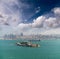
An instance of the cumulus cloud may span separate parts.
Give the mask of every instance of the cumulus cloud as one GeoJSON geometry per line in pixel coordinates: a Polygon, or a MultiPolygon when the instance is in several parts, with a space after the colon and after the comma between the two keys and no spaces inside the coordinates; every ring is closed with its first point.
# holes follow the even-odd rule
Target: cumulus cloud
{"type": "Polygon", "coordinates": [[[0,0],[0,24],[4,25],[8,25],[8,24],[12,27],[17,26],[19,23],[20,22],[22,21],[22,16],[20,10],[16,7],[19,7],[19,3],[18,0],[5,0],[7,1],[3,0],[0,0]]]}
{"type": "Polygon", "coordinates": [[[29,4],[27,4],[20,1],[19,0],[0,0],[0,29],[2,29],[1,31],[4,32],[4,29],[6,29],[7,31],[9,32],[9,30],[7,30],[7,29],[10,29],[11,30],[12,29],[12,31],[15,30],[15,28],[17,28],[17,27],[25,28],[25,29],[31,26],[30,24],[29,25],[28,24],[21,23],[23,19],[24,16],[22,15],[23,9],[29,9],[31,7],[29,4]],[[21,24],[20,23],[21,23],[21,24]],[[13,28],[13,29],[12,28],[13,28]]]}
{"type": "Polygon", "coordinates": [[[18,16],[14,15],[14,18],[11,14],[11,16],[4,14],[0,13],[0,25],[8,25],[13,27],[17,25],[19,20],[18,16]]]}
{"type": "Polygon", "coordinates": [[[57,34],[55,35],[59,34],[60,36],[60,28],[54,28],[56,29],[45,30],[45,31],[40,33],[40,34],[47,35],[52,35],[50,34],[54,35],[57,34]]]}
{"type": "Polygon", "coordinates": [[[26,29],[30,28],[28,29],[33,28],[39,28],[43,27],[43,24],[45,20],[45,17],[43,16],[41,16],[36,19],[34,19],[32,23],[24,24],[25,23],[20,23],[18,26],[18,28],[22,29],[26,29]]]}
{"type": "Polygon", "coordinates": [[[49,17],[49,18],[45,20],[46,25],[49,27],[53,28],[60,27],[60,7],[57,7],[53,9],[54,15],[54,17],[49,17]]]}
{"type": "Polygon", "coordinates": [[[17,27],[17,29],[25,33],[29,33],[27,32],[31,33],[35,33],[33,34],[39,33],[43,34],[45,33],[46,34],[58,34],[59,33],[60,35],[59,31],[60,29],[60,16],[59,18],[60,14],[59,11],[60,13],[59,9],[60,11],[60,7],[56,8],[54,8],[53,11],[54,18],[53,16],[48,16],[51,14],[45,15],[40,16],[35,19],[34,19],[32,23],[20,23],[17,27]],[[48,17],[49,18],[46,17],[47,15],[48,17]],[[57,30],[58,32],[56,32],[57,30]],[[44,32],[44,33],[43,33],[43,32],[44,32]]]}
{"type": "Polygon", "coordinates": [[[43,27],[43,24],[45,20],[45,16],[41,16],[37,18],[38,19],[33,20],[32,27],[34,28],[38,28],[43,27]]]}
{"type": "Polygon", "coordinates": [[[44,27],[48,28],[46,27],[50,28],[54,28],[58,27],[60,23],[59,24],[59,20],[56,19],[58,18],[50,17],[49,18],[45,20],[44,25],[44,27]]]}
{"type": "MultiPolygon", "coordinates": [[[[0,21],[0,23],[4,24],[2,25],[8,24],[13,27],[16,26],[23,21],[24,17],[27,18],[23,15],[22,11],[23,13],[23,9],[27,9],[31,8],[31,5],[30,5],[26,3],[24,3],[18,0],[5,0],[7,1],[3,0],[0,0],[0,15],[1,15],[5,18],[2,18],[0,21]],[[5,15],[6,15],[7,16],[5,16],[5,15]]],[[[0,18],[1,18],[2,17],[0,17],[0,18]]]]}
{"type": "Polygon", "coordinates": [[[13,1],[15,0],[5,0],[7,1],[3,0],[0,0],[0,12],[4,14],[14,14],[15,13],[19,10],[16,10],[16,12],[13,11],[15,10],[14,5],[18,6],[16,4],[17,0],[13,1]]]}
{"type": "Polygon", "coordinates": [[[59,14],[60,16],[60,7],[57,7],[53,9],[53,11],[55,14],[59,14]]]}
{"type": "MultiPolygon", "coordinates": [[[[17,26],[21,29],[28,29],[28,27],[30,31],[31,28],[47,28],[45,29],[50,28],[48,29],[56,28],[60,27],[60,17],[58,16],[60,14],[59,11],[60,13],[59,9],[60,11],[60,8],[54,8],[53,10],[54,14],[52,14],[56,16],[52,17],[54,16],[51,17],[50,15],[47,19],[47,17],[43,15],[38,17],[39,18],[34,19],[32,23],[24,24],[25,23],[21,23],[17,26]],[[59,14],[58,15],[57,15],[55,14],[59,14]]],[[[48,16],[48,15],[47,14],[47,16],[48,16]]]]}
{"type": "Polygon", "coordinates": [[[30,23],[28,24],[20,23],[18,26],[19,29],[25,30],[26,28],[26,30],[32,26],[32,24],[30,23]]]}

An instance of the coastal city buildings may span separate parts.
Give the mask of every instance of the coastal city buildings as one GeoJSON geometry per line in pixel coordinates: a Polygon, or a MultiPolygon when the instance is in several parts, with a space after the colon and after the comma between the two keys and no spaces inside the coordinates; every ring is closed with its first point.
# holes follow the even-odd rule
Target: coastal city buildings
{"type": "Polygon", "coordinates": [[[2,38],[5,40],[14,40],[21,39],[34,40],[39,40],[40,38],[40,40],[44,39],[42,40],[47,39],[59,39],[60,37],[60,35],[45,35],[39,34],[35,35],[33,34],[29,35],[25,35],[23,33],[19,34],[18,35],[16,34],[7,34],[9,35],[5,34],[2,38]]]}

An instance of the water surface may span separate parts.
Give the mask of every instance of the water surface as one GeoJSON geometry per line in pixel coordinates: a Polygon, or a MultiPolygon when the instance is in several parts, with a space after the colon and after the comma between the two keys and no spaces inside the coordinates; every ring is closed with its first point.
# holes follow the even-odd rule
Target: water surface
{"type": "Polygon", "coordinates": [[[41,47],[37,48],[25,47],[21,47],[16,45],[15,43],[21,41],[19,40],[0,40],[0,59],[60,59],[60,40],[42,40],[38,42],[37,40],[37,42],[33,42],[33,43],[37,43],[41,45],[41,47]]]}

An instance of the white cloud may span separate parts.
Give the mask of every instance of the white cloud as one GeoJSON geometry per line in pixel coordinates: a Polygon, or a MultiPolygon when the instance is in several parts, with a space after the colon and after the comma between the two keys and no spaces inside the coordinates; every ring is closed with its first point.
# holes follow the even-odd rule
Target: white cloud
{"type": "MultiPolygon", "coordinates": [[[[45,29],[49,28],[50,29],[54,28],[58,29],[56,28],[60,27],[60,16],[59,18],[60,14],[60,7],[56,8],[53,9],[53,10],[55,17],[52,17],[50,15],[47,19],[47,17],[43,15],[38,17],[39,18],[34,19],[32,23],[25,23],[27,24],[23,23],[19,23],[22,19],[22,15],[21,14],[23,13],[19,14],[20,13],[19,10],[16,10],[16,13],[15,10],[14,11],[13,6],[16,5],[14,4],[19,5],[18,1],[16,0],[8,0],[4,1],[6,0],[1,0],[0,3],[0,27],[5,27],[1,25],[8,25],[12,27],[15,27],[17,29],[11,29],[13,30],[17,30],[18,31],[19,30],[23,32],[23,31],[28,33],[28,32],[32,33],[33,31],[33,33],[37,32],[38,33],[42,31],[44,30],[42,30],[40,31],[41,28],[45,29]]],[[[52,31],[54,30],[55,31],[54,29],[52,30],[48,30],[44,33],[47,34],[45,33],[57,33],[52,31]],[[49,32],[49,31],[50,31],[51,32],[49,32]]],[[[23,6],[19,6],[19,8],[24,7],[24,4],[23,6]]],[[[40,11],[39,9],[37,12],[40,11]]],[[[22,4],[22,3],[21,2],[21,4],[22,4]]],[[[40,7],[39,8],[40,10],[40,7]]],[[[47,16],[48,16],[48,15],[47,14],[47,16]]],[[[7,26],[7,28],[8,28],[8,27],[7,26]]],[[[10,28],[9,27],[9,29],[10,29],[10,28]]],[[[57,31],[58,30],[56,30],[56,31],[57,31]]]]}
{"type": "MultiPolygon", "coordinates": [[[[57,8],[52,9],[54,13],[54,15],[53,13],[54,17],[52,16],[51,18],[51,16],[45,19],[44,26],[44,27],[49,28],[55,28],[60,27],[60,7],[55,7],[57,8]]],[[[48,16],[48,15],[47,14],[47,16],[48,16]]]]}
{"type": "Polygon", "coordinates": [[[19,4],[18,0],[5,0],[7,1],[3,0],[0,0],[0,24],[4,25],[8,24],[13,27],[18,25],[18,23],[22,21],[22,19],[19,9],[16,9],[16,11],[14,5],[17,5],[15,6],[19,5],[19,4]],[[1,18],[1,16],[2,16],[2,17],[1,18]]]}
{"type": "Polygon", "coordinates": [[[25,24],[23,23],[18,25],[18,27],[23,28],[21,29],[28,28],[30,27],[31,28],[47,28],[45,29],[50,28],[55,28],[59,27],[60,23],[60,20],[56,17],[48,17],[48,18],[45,16],[39,16],[38,18],[34,19],[32,23],[25,24]]]}
{"type": "Polygon", "coordinates": [[[26,8],[32,7],[30,5],[22,2],[20,1],[19,3],[19,0],[0,0],[0,15],[4,16],[4,18],[0,19],[0,24],[1,22],[4,26],[6,22],[7,23],[11,26],[14,27],[18,25],[19,23],[23,21],[23,20],[24,15],[23,17],[22,12],[23,10],[21,9],[26,8]],[[5,17],[5,15],[6,15],[6,16],[5,17]]]}
{"type": "Polygon", "coordinates": [[[4,14],[0,13],[0,24],[3,25],[8,25],[13,27],[18,25],[19,18],[17,18],[19,17],[15,15],[13,16],[15,17],[4,14]]]}
{"type": "Polygon", "coordinates": [[[32,26],[32,24],[30,23],[28,24],[20,23],[18,26],[19,29],[25,30],[26,28],[26,30],[32,26]]]}
{"type": "MultiPolygon", "coordinates": [[[[43,33],[44,30],[46,31],[44,32],[45,34],[49,34],[50,33],[50,34],[57,34],[58,32],[55,31],[59,31],[60,29],[57,28],[60,28],[60,17],[58,15],[60,15],[58,14],[60,9],[59,8],[54,8],[53,11],[55,13],[53,15],[55,15],[54,17],[52,16],[52,17],[50,16],[48,18],[46,16],[43,15],[42,16],[40,16],[37,18],[33,20],[33,22],[32,23],[24,24],[24,23],[21,23],[18,25],[18,27],[21,30],[22,29],[22,31],[26,32],[35,33],[36,31],[37,33],[43,33]],[[57,12],[56,10],[58,10],[57,12]],[[34,29],[36,29],[35,31],[34,29]],[[58,15],[55,14],[58,14],[58,15]],[[42,30],[41,30],[42,27],[42,30]],[[49,28],[47,29],[47,28],[49,28]],[[43,30],[43,29],[45,29],[43,30]],[[25,30],[25,31],[24,30],[25,30]],[[34,30],[34,31],[33,30],[34,30]]],[[[48,16],[48,15],[47,15],[48,16]]]]}
{"type": "Polygon", "coordinates": [[[45,16],[41,16],[37,18],[38,19],[33,20],[32,27],[34,28],[38,28],[43,27],[43,24],[45,20],[45,16]]]}
{"type": "Polygon", "coordinates": [[[53,9],[53,11],[55,14],[59,14],[60,16],[60,7],[57,7],[53,9]]]}
{"type": "Polygon", "coordinates": [[[25,23],[20,23],[18,26],[18,28],[22,29],[26,29],[30,28],[28,29],[33,28],[39,28],[43,27],[43,24],[45,20],[45,17],[43,16],[41,16],[36,19],[34,19],[32,23],[24,24],[25,23]]]}
{"type": "MultiPolygon", "coordinates": [[[[17,28],[18,27],[22,27],[18,29],[20,29],[24,28],[25,30],[27,28],[28,30],[28,27],[32,26],[30,24],[26,24],[22,23],[20,24],[18,23],[22,22],[22,16],[23,18],[22,14],[22,10],[23,8],[27,8],[28,9],[30,7],[32,7],[28,4],[20,2],[17,0],[0,0],[0,29],[3,29],[0,31],[4,32],[4,28],[5,29],[8,31],[9,33],[11,29],[13,29],[12,30],[11,32],[17,28]],[[9,31],[6,29],[10,29],[9,31]]],[[[6,33],[6,32],[5,31],[5,33],[6,33]]]]}
{"type": "Polygon", "coordinates": [[[60,28],[56,28],[54,29],[46,30],[43,32],[41,32],[41,34],[45,35],[49,35],[53,34],[51,35],[60,34],[60,28]]]}
{"type": "MultiPolygon", "coordinates": [[[[14,14],[15,13],[14,10],[13,5],[16,5],[17,0],[13,1],[15,0],[5,0],[7,1],[3,0],[0,0],[0,12],[4,13],[8,14],[6,13],[11,14],[11,13],[14,14]]],[[[17,11],[17,10],[16,9],[16,11],[17,11]]]]}
{"type": "Polygon", "coordinates": [[[54,17],[49,17],[49,18],[45,20],[44,25],[44,27],[48,28],[46,27],[51,28],[55,28],[59,26],[59,20],[58,20],[54,17]]]}

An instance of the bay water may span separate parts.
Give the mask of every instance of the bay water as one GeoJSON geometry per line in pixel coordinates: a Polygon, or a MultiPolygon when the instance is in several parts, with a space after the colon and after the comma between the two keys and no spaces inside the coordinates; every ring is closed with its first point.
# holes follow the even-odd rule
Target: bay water
{"type": "Polygon", "coordinates": [[[60,40],[56,40],[58,39],[54,40],[44,40],[33,42],[32,43],[40,44],[40,47],[34,48],[30,47],[26,47],[18,46],[17,47],[16,42],[20,42],[22,40],[0,40],[0,59],[60,59],[60,40]]]}

